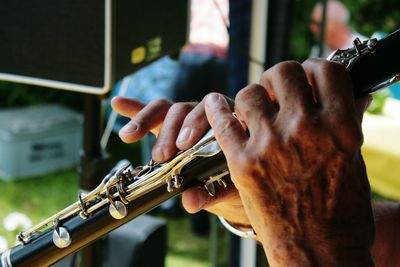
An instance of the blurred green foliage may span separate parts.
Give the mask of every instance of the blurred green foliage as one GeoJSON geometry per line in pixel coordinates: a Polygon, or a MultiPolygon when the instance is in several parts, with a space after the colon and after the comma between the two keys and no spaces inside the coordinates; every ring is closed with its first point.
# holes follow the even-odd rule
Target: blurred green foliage
{"type": "Polygon", "coordinates": [[[387,99],[390,95],[388,89],[386,89],[373,93],[372,95],[373,99],[367,110],[369,113],[374,114],[380,114],[382,113],[387,99]]]}
{"type": "Polygon", "coordinates": [[[76,110],[83,110],[83,94],[68,91],[58,90],[36,86],[14,83],[10,82],[0,81],[0,109],[12,107],[17,107],[31,105],[36,105],[42,103],[61,103],[72,108],[76,110]]]}
{"type": "MultiPolygon", "coordinates": [[[[370,36],[375,32],[379,31],[389,33],[400,27],[400,5],[399,0],[341,0],[349,9],[351,16],[351,25],[354,30],[366,36],[370,36]]],[[[291,58],[301,61],[305,60],[308,56],[313,42],[312,37],[309,31],[310,15],[315,4],[320,1],[312,0],[295,0],[294,20],[291,39],[290,54],[291,58]]]]}

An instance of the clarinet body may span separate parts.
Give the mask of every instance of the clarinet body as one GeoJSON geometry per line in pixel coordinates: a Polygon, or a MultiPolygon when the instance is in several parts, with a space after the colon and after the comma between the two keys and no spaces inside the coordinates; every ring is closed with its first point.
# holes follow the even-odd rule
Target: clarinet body
{"type": "MultiPolygon", "coordinates": [[[[154,208],[166,200],[195,185],[203,185],[210,195],[214,194],[214,184],[217,183],[222,186],[227,186],[223,178],[229,174],[224,156],[211,129],[198,143],[188,150],[181,152],[169,162],[159,164],[151,161],[148,165],[133,169],[128,165],[113,171],[105,177],[97,188],[85,195],[80,194],[78,201],[42,222],[25,231],[20,233],[17,237],[19,244],[0,255],[0,267],[23,266],[48,266],[73,253],[125,223],[154,208]]],[[[380,41],[373,39],[362,42],[356,39],[352,48],[335,52],[327,59],[347,66],[353,83],[354,96],[357,98],[399,81],[400,65],[400,29],[380,41]]]]}

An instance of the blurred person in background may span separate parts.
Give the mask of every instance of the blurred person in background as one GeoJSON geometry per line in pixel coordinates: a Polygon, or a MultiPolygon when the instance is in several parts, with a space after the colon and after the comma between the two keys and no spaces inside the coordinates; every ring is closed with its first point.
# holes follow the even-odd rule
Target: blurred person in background
{"type": "MultiPolygon", "coordinates": [[[[206,94],[214,91],[222,93],[227,93],[227,58],[229,39],[229,34],[227,28],[229,24],[229,0],[191,0],[191,12],[189,36],[189,43],[181,49],[178,61],[178,73],[172,85],[172,99],[177,102],[188,101],[201,101],[206,94]]],[[[190,215],[191,227],[194,234],[202,236],[208,234],[209,230],[209,216],[207,212],[202,211],[198,213],[190,215]]],[[[162,208],[169,214],[179,214],[179,205],[176,201],[172,200],[162,204],[162,208]]]]}
{"type": "Polygon", "coordinates": [[[229,35],[227,29],[229,22],[228,14],[229,12],[229,4],[228,0],[191,0],[191,13],[189,37],[189,41],[187,45],[182,48],[179,57],[179,74],[173,85],[173,101],[201,101],[204,96],[211,91],[226,92],[227,88],[227,68],[226,61],[229,39],[229,35]]]}
{"type": "MultiPolygon", "coordinates": [[[[353,46],[353,39],[358,38],[362,41],[368,38],[356,32],[349,26],[350,22],[350,14],[348,9],[340,1],[334,0],[327,1],[326,14],[326,23],[325,28],[323,50],[321,54],[318,45],[314,45],[311,50],[310,57],[318,57],[327,58],[334,50],[348,48],[353,46]]],[[[314,7],[311,15],[310,30],[315,41],[319,41],[321,31],[323,15],[323,4],[319,1],[314,7]]]]}
{"type": "MultiPolygon", "coordinates": [[[[128,76],[126,92],[121,90],[123,82],[119,82],[114,89],[111,96],[120,95],[138,99],[145,103],[161,98],[174,101],[201,101],[206,94],[212,92],[227,93],[227,58],[229,39],[228,27],[229,23],[229,0],[190,0],[190,25],[188,39],[188,43],[179,51],[178,55],[162,57],[148,66],[128,76]]],[[[190,215],[192,230],[194,234],[202,236],[209,233],[209,217],[206,211],[190,215]]],[[[150,134],[141,140],[142,161],[145,165],[151,158],[151,151],[156,139],[150,134]]],[[[165,214],[174,217],[183,215],[183,210],[174,198],[163,203],[160,207],[165,214]]],[[[118,131],[128,120],[119,115],[114,131],[118,131]]]]}

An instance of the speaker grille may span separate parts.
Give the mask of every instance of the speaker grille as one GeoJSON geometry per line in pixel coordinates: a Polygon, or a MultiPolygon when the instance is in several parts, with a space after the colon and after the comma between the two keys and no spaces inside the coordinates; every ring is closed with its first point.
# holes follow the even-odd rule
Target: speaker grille
{"type": "Polygon", "coordinates": [[[105,26],[105,2],[98,0],[28,0],[2,0],[0,16],[0,73],[19,75],[97,87],[103,87],[104,83],[105,26]]]}

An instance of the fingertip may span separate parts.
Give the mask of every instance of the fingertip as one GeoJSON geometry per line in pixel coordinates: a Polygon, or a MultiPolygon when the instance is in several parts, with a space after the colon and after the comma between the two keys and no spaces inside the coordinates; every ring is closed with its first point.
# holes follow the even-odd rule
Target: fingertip
{"type": "Polygon", "coordinates": [[[176,142],[176,146],[178,149],[179,150],[183,151],[191,148],[192,147],[204,136],[205,132],[206,131],[201,131],[201,132],[194,129],[193,130],[189,137],[186,139],[177,140],[176,142]]]}
{"type": "Polygon", "coordinates": [[[136,139],[138,138],[135,138],[132,136],[128,134],[126,134],[120,131],[118,134],[121,140],[125,143],[132,143],[138,140],[136,139]]]}
{"type": "Polygon", "coordinates": [[[191,140],[191,138],[193,130],[189,127],[185,127],[181,129],[178,135],[176,142],[176,144],[178,148],[183,150],[187,148],[188,144],[191,140]]]}
{"type": "MultiPolygon", "coordinates": [[[[110,100],[111,106],[112,108],[117,107],[119,107],[117,106],[125,103],[123,102],[133,102],[136,100],[128,98],[121,96],[114,96],[113,98],[112,96],[111,102],[110,100]]],[[[136,102],[140,103],[137,101],[136,101],[136,102]]]]}
{"type": "Polygon", "coordinates": [[[143,134],[140,133],[139,128],[139,124],[136,122],[132,120],[129,122],[119,130],[119,136],[122,141],[126,143],[132,143],[143,137],[143,134]]]}
{"type": "Polygon", "coordinates": [[[158,144],[156,143],[152,150],[152,159],[159,163],[162,163],[172,158],[177,154],[178,150],[175,146],[163,144],[158,144]]]}
{"type": "Polygon", "coordinates": [[[112,96],[111,103],[112,104],[118,102],[120,98],[120,96],[114,96],[113,98],[112,96]]]}
{"type": "Polygon", "coordinates": [[[186,126],[183,128],[181,130],[176,141],[176,147],[180,150],[186,150],[190,148],[196,144],[204,135],[208,127],[208,123],[207,121],[207,125],[203,127],[204,126],[198,127],[190,127],[186,126]]]}
{"type": "Polygon", "coordinates": [[[209,93],[205,98],[205,104],[206,110],[211,108],[212,109],[216,103],[224,105],[224,104],[229,106],[228,103],[225,98],[221,94],[217,93],[209,93]]]}
{"type": "Polygon", "coordinates": [[[190,213],[195,213],[203,209],[203,207],[207,204],[209,196],[202,187],[198,186],[189,189],[183,192],[182,197],[182,204],[185,210],[190,213]]]}
{"type": "Polygon", "coordinates": [[[120,130],[118,134],[118,135],[121,140],[125,143],[132,143],[131,138],[127,135],[123,133],[122,134],[120,130]]]}
{"type": "Polygon", "coordinates": [[[125,117],[133,117],[141,110],[145,107],[145,104],[136,99],[119,96],[116,96],[111,99],[111,106],[116,112],[125,117]]]}
{"type": "Polygon", "coordinates": [[[117,111],[118,110],[120,101],[120,97],[118,96],[116,96],[112,98],[110,102],[110,104],[112,108],[113,109],[117,111]]]}
{"type": "Polygon", "coordinates": [[[218,117],[219,119],[221,116],[225,116],[227,113],[231,114],[232,112],[230,107],[224,96],[220,94],[216,93],[209,93],[205,98],[205,113],[209,123],[212,128],[215,128],[215,124],[218,117]]]}
{"type": "Polygon", "coordinates": [[[164,158],[162,150],[159,148],[154,147],[151,152],[151,156],[154,161],[160,163],[164,162],[164,158]]]}
{"type": "Polygon", "coordinates": [[[125,134],[133,134],[139,131],[139,127],[138,123],[132,120],[131,121],[121,128],[120,133],[125,134]]]}
{"type": "Polygon", "coordinates": [[[210,127],[210,126],[205,113],[205,97],[185,118],[176,139],[176,147],[180,150],[185,150],[190,148],[198,142],[204,135],[210,127]]]}

